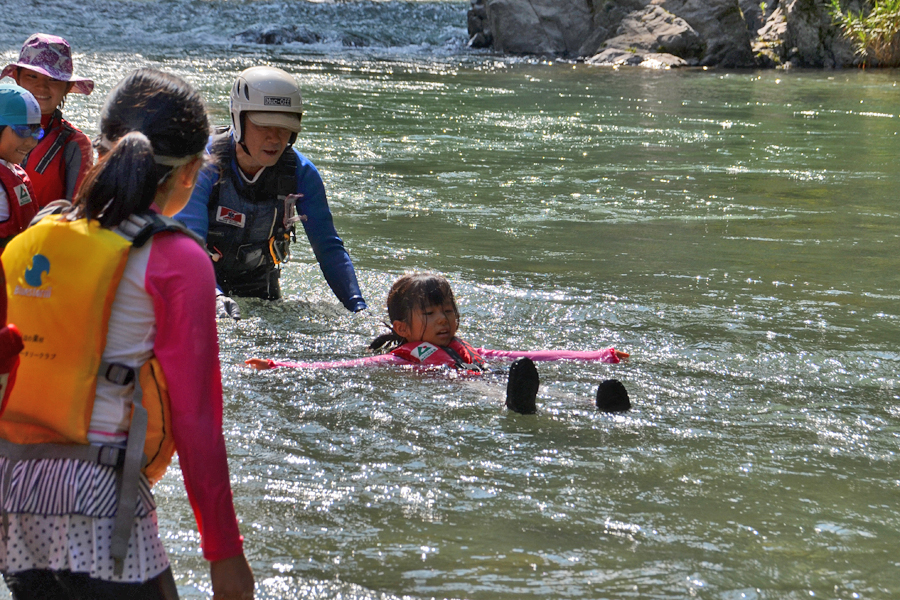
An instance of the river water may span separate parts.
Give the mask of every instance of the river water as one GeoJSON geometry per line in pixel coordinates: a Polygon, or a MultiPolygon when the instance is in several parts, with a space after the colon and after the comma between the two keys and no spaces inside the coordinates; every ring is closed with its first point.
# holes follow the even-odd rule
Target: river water
{"type": "MultiPolygon", "coordinates": [[[[620,598],[890,598],[900,594],[897,533],[900,528],[898,321],[900,100],[897,71],[752,72],[607,70],[580,65],[505,58],[465,49],[465,2],[107,1],[8,0],[7,21],[0,26],[0,52],[9,60],[32,31],[59,33],[73,42],[78,70],[98,81],[92,97],[70,96],[65,114],[92,135],[103,96],[129,69],[146,64],[179,72],[203,90],[216,123],[227,122],[227,94],[236,72],[259,63],[281,66],[302,81],[306,112],[298,147],[318,165],[326,182],[337,226],[353,257],[371,315],[348,315],[331,295],[304,239],[284,275],[284,302],[241,301],[244,321],[220,324],[226,431],[237,508],[261,598],[419,599],[620,598]],[[386,292],[399,273],[434,270],[450,278],[461,304],[461,335],[479,346],[516,349],[593,349],[613,345],[632,354],[628,364],[540,363],[539,414],[525,417],[503,410],[504,378],[456,379],[381,368],[252,372],[240,366],[250,356],[308,360],[358,357],[381,328],[386,292]],[[613,376],[628,386],[635,408],[622,416],[599,414],[591,403],[597,383],[613,376]],[[317,42],[263,47],[234,37],[275,25],[296,25],[320,34],[317,42]]],[[[156,487],[162,529],[183,598],[205,598],[210,581],[177,467],[156,487]]]]}

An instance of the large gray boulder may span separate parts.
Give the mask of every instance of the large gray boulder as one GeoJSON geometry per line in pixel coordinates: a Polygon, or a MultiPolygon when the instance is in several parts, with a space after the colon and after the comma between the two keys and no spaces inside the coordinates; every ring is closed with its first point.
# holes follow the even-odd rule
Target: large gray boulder
{"type": "Polygon", "coordinates": [[[842,36],[833,22],[831,14],[826,6],[814,0],[787,0],[780,3],[768,16],[753,45],[758,63],[762,66],[837,68],[858,64],[860,59],[856,57],[850,43],[842,36]]]}
{"type": "Polygon", "coordinates": [[[487,10],[484,0],[472,0],[470,9],[467,14],[467,23],[469,38],[468,46],[474,48],[484,48],[492,46],[493,42],[493,37],[488,23],[487,10]]]}
{"type": "Polygon", "coordinates": [[[591,31],[591,11],[587,0],[485,0],[488,28],[493,38],[493,49],[506,53],[575,57],[578,50],[591,31]]]}
{"type": "Polygon", "coordinates": [[[688,62],[683,59],[668,53],[638,53],[615,48],[608,48],[586,60],[587,64],[602,66],[639,66],[644,68],[659,69],[688,66],[688,62]]]}
{"type": "Polygon", "coordinates": [[[684,20],[655,5],[651,5],[642,9],[631,12],[622,19],[614,35],[602,42],[603,49],[586,61],[591,64],[616,66],[621,65],[637,65],[653,68],[667,68],[697,64],[704,54],[704,44],[695,30],[684,20]]]}
{"type": "MultiPolygon", "coordinates": [[[[591,64],[661,66],[701,65],[733,68],[772,67],[839,67],[859,64],[860,60],[833,23],[828,5],[821,0],[772,0],[766,3],[755,0],[472,0],[469,21],[470,47],[492,47],[499,52],[584,59],[591,64]]],[[[848,9],[858,11],[861,0],[842,0],[848,9]]]]}
{"type": "MultiPolygon", "coordinates": [[[[474,0],[469,15],[470,45],[481,45],[491,35],[494,49],[501,52],[574,58],[589,58],[608,50],[644,49],[641,54],[670,54],[684,59],[671,64],[692,64],[746,67],[755,65],[746,24],[737,0],[474,0]],[[692,31],[691,35],[658,33],[660,29],[672,28],[672,20],[677,18],[692,31]],[[682,53],[659,48],[673,46],[665,41],[666,35],[690,47],[682,53]],[[703,48],[699,56],[696,48],[703,48]],[[632,34],[634,39],[625,39],[632,34]]],[[[635,58],[625,62],[631,65],[635,58]]],[[[603,63],[603,58],[593,61],[603,63]]]]}
{"type": "Polygon", "coordinates": [[[737,67],[754,67],[755,63],[751,49],[749,33],[738,0],[653,0],[653,3],[680,17],[694,28],[705,42],[706,50],[699,64],[706,66],[737,67]]]}

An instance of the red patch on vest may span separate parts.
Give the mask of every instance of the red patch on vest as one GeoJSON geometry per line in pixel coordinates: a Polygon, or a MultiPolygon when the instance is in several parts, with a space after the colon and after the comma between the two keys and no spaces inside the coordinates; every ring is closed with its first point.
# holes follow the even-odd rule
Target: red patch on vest
{"type": "Polygon", "coordinates": [[[217,208],[216,221],[242,228],[245,226],[246,219],[246,215],[226,207],[219,206],[217,208]]]}

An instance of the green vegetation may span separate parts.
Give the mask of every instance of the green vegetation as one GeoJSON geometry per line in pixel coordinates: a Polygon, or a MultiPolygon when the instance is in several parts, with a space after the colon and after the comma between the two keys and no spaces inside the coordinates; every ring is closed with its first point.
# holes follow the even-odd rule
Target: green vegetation
{"type": "Polygon", "coordinates": [[[840,6],[839,0],[831,0],[831,11],[835,22],[840,28],[842,32],[856,47],[857,54],[865,58],[865,64],[883,67],[893,67],[900,66],[900,0],[875,0],[869,5],[867,13],[864,9],[854,15],[851,10],[844,14],[840,6]]]}

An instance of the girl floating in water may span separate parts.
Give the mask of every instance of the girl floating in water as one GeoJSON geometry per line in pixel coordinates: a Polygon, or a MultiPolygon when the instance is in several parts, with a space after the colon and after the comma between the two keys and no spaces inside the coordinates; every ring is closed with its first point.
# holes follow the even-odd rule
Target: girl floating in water
{"type": "MultiPolygon", "coordinates": [[[[368,348],[372,350],[389,350],[384,354],[353,360],[302,363],[284,362],[254,358],[248,359],[245,363],[259,370],[282,367],[330,368],[379,364],[412,366],[422,368],[448,367],[471,373],[480,373],[486,371],[488,359],[513,359],[507,390],[507,408],[527,415],[536,411],[535,400],[539,384],[539,378],[533,361],[574,360],[592,360],[615,364],[630,356],[613,348],[596,351],[513,351],[476,348],[456,336],[460,314],[449,282],[444,277],[427,273],[414,273],[403,276],[394,283],[389,293],[387,303],[391,332],[375,339],[368,348]]],[[[598,407],[607,410],[627,410],[630,406],[624,386],[613,379],[602,384],[598,393],[598,407]]]]}

